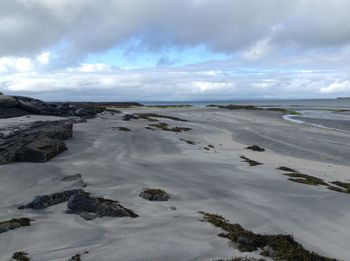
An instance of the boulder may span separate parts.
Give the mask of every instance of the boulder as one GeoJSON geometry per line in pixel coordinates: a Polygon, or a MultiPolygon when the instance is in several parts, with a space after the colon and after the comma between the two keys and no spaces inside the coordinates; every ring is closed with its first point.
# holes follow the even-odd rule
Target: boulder
{"type": "Polygon", "coordinates": [[[108,199],[93,197],[87,194],[78,194],[74,195],[68,200],[67,205],[68,209],[66,213],[79,214],[85,219],[90,220],[96,217],[102,217],[106,216],[113,217],[137,217],[137,215],[132,211],[126,208],[121,205],[116,201],[108,199]]]}
{"type": "Polygon", "coordinates": [[[18,99],[18,108],[29,113],[34,114],[40,114],[40,108],[36,105],[28,101],[25,101],[18,99]]]}
{"type": "Polygon", "coordinates": [[[11,96],[1,95],[0,96],[0,107],[6,107],[4,108],[14,107],[18,105],[18,103],[16,99],[11,96]]]}
{"type": "Polygon", "coordinates": [[[60,192],[55,193],[48,195],[39,195],[34,198],[31,202],[22,206],[18,207],[18,209],[32,208],[33,209],[41,209],[46,208],[53,205],[61,203],[66,201],[73,195],[86,194],[86,192],[81,189],[73,189],[75,190],[71,190],[60,192]]]}
{"type": "Polygon", "coordinates": [[[59,121],[50,121],[27,123],[20,123],[11,125],[0,129],[0,164],[3,164],[17,161],[38,162],[45,162],[67,149],[63,141],[71,137],[73,132],[73,123],[67,120],[61,120],[59,121]]]}
{"type": "Polygon", "coordinates": [[[55,139],[51,139],[44,135],[43,136],[39,136],[39,138],[33,141],[16,151],[15,158],[16,162],[33,162],[42,163],[46,162],[57,155],[63,152],[67,149],[64,142],[60,140],[55,139]]]}

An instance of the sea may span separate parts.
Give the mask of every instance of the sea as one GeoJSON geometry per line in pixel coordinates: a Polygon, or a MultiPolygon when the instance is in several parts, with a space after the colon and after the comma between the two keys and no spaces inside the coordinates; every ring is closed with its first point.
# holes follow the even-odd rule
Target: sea
{"type": "Polygon", "coordinates": [[[266,99],[252,100],[226,100],[190,101],[154,101],[140,102],[146,105],[190,105],[196,107],[204,107],[208,105],[226,105],[230,104],[241,105],[252,105],[264,108],[286,108],[297,112],[301,115],[296,115],[292,114],[283,116],[284,120],[290,121],[296,124],[303,124],[315,126],[321,128],[346,132],[350,132],[350,98],[348,99],[311,99],[289,100],[270,100],[266,99]]]}

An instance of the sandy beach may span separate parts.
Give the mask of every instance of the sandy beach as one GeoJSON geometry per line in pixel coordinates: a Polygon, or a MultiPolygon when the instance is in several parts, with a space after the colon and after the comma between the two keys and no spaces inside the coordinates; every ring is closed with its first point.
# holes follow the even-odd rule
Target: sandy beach
{"type": "Polygon", "coordinates": [[[316,186],[292,182],[279,167],[284,166],[323,180],[328,183],[336,181],[350,182],[350,132],[321,128],[307,124],[299,124],[284,120],[282,112],[268,111],[227,110],[216,108],[128,108],[122,109],[122,114],[105,112],[84,123],[75,124],[73,137],[65,142],[68,150],[46,163],[13,163],[0,166],[0,220],[24,216],[32,219],[32,225],[0,234],[0,260],[9,260],[14,252],[20,250],[26,251],[34,261],[63,261],[78,253],[82,254],[82,260],[201,260],[228,259],[234,257],[246,256],[260,258],[259,252],[241,252],[229,244],[228,240],[217,236],[222,230],[202,221],[201,211],[222,215],[230,221],[256,233],[267,234],[290,234],[309,251],[341,260],[350,260],[350,212],[349,206],[350,194],[333,191],[322,185],[316,186]],[[87,221],[78,215],[66,214],[67,204],[62,203],[41,210],[27,209],[18,211],[17,207],[30,201],[37,195],[46,194],[77,188],[77,183],[61,181],[64,177],[80,173],[87,186],[83,189],[93,195],[116,200],[137,214],[138,218],[123,218],[105,217],[87,221]],[[148,125],[157,123],[142,119],[122,121],[123,115],[144,112],[177,117],[188,121],[178,121],[166,118],[156,118],[159,122],[166,123],[171,127],[186,127],[192,130],[181,132],[166,131],[148,125]],[[138,196],[146,188],[160,188],[170,195],[169,200],[164,202],[148,201],[138,196]],[[241,155],[263,164],[253,167],[242,160],[241,155]],[[264,152],[251,151],[244,148],[255,144],[265,148],[264,152]],[[118,127],[127,127],[130,131],[119,130],[118,127]]]}

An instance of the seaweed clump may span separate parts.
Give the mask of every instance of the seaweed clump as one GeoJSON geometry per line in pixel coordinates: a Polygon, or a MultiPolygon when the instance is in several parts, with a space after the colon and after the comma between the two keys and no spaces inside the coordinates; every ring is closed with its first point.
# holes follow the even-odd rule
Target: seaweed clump
{"type": "Polygon", "coordinates": [[[234,257],[234,258],[223,260],[224,259],[214,260],[217,261],[265,261],[265,259],[261,258],[257,259],[252,257],[234,257]]]}
{"type": "Polygon", "coordinates": [[[157,121],[159,120],[153,118],[161,118],[168,119],[176,121],[184,122],[188,122],[188,120],[187,120],[172,116],[164,115],[153,113],[139,113],[135,114],[138,118],[143,119],[150,121],[157,121]]]}
{"type": "Polygon", "coordinates": [[[28,257],[28,253],[27,253],[23,251],[19,251],[15,252],[12,256],[12,260],[15,261],[30,261],[30,258],[28,257]]]}
{"type": "Polygon", "coordinates": [[[244,229],[240,224],[232,224],[222,216],[204,212],[200,212],[203,216],[203,221],[207,221],[215,226],[220,228],[226,232],[218,234],[218,236],[229,239],[240,252],[251,252],[261,250],[260,255],[268,257],[278,261],[336,261],[336,259],[321,256],[316,253],[306,250],[302,245],[295,241],[291,235],[278,234],[274,235],[256,234],[251,231],[244,229]]]}
{"type": "Polygon", "coordinates": [[[69,261],[81,261],[81,255],[79,254],[75,254],[77,255],[72,256],[69,261]]]}
{"type": "Polygon", "coordinates": [[[166,123],[158,123],[156,124],[149,124],[150,127],[155,127],[164,131],[182,132],[193,130],[191,128],[183,127],[172,127],[172,128],[166,123]]]}
{"type": "Polygon", "coordinates": [[[112,127],[112,129],[116,129],[122,131],[131,131],[129,128],[125,127],[112,127]]]}
{"type": "Polygon", "coordinates": [[[147,200],[154,201],[168,201],[169,197],[170,199],[168,192],[167,194],[164,190],[158,189],[147,188],[142,192],[140,193],[139,197],[143,198],[147,200]]]}
{"type": "Polygon", "coordinates": [[[321,185],[328,186],[328,184],[322,179],[312,176],[309,175],[296,172],[292,172],[294,173],[288,173],[282,174],[290,177],[288,180],[298,183],[306,184],[311,185],[316,185],[314,186],[321,185]]]}
{"type": "Polygon", "coordinates": [[[248,158],[242,155],[242,156],[239,157],[245,161],[243,162],[247,162],[249,165],[250,166],[264,165],[263,164],[263,163],[258,162],[254,160],[248,158]]]}
{"type": "Polygon", "coordinates": [[[325,186],[330,190],[342,193],[350,194],[350,183],[347,182],[335,181],[330,182],[330,184],[319,178],[301,173],[294,169],[287,167],[282,166],[277,169],[284,171],[291,172],[282,174],[290,177],[288,180],[299,183],[311,185],[316,185],[314,186],[320,185],[325,186]]]}
{"type": "Polygon", "coordinates": [[[188,144],[192,145],[196,145],[196,142],[191,140],[179,139],[182,141],[186,142],[188,144]]]}
{"type": "Polygon", "coordinates": [[[334,181],[332,182],[331,183],[337,186],[330,185],[329,184],[328,189],[333,190],[338,192],[350,194],[350,183],[338,181],[334,181]]]}
{"type": "Polygon", "coordinates": [[[290,172],[288,173],[284,173],[283,175],[290,177],[288,180],[298,183],[317,186],[319,185],[328,186],[328,184],[322,179],[309,175],[301,173],[298,171],[294,169],[287,167],[282,166],[278,168],[280,170],[290,172]]]}
{"type": "Polygon", "coordinates": [[[32,221],[28,218],[13,218],[13,219],[1,222],[0,223],[0,233],[7,232],[7,231],[15,229],[21,227],[26,226],[30,226],[30,221],[32,221]]]}

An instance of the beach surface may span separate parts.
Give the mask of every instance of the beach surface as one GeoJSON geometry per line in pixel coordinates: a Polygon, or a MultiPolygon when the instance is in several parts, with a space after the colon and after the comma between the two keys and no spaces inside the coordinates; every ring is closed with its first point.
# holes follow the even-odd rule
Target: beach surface
{"type": "Polygon", "coordinates": [[[255,233],[270,234],[290,234],[307,249],[322,255],[343,260],[350,260],[350,210],[349,206],[350,194],[330,190],[325,186],[315,186],[290,181],[278,167],[285,166],[328,182],[338,181],[350,183],[350,133],[344,130],[330,129],[284,120],[282,112],[266,111],[229,110],[216,108],[178,108],[174,109],[140,108],[127,108],[122,114],[105,112],[84,123],[75,124],[73,137],[65,142],[68,150],[46,163],[13,163],[0,166],[0,221],[23,216],[33,219],[32,225],[0,234],[0,260],[9,260],[14,252],[20,250],[26,251],[34,261],[63,261],[78,253],[82,255],[82,260],[205,260],[226,259],[242,256],[259,257],[258,252],[242,253],[228,243],[227,239],[216,236],[222,231],[206,222],[201,222],[202,216],[199,211],[222,215],[233,223],[238,223],[255,233]],[[87,186],[83,189],[95,196],[117,200],[124,206],[134,211],[139,217],[135,218],[122,218],[108,217],[86,220],[80,216],[65,213],[68,204],[62,203],[40,210],[26,209],[18,211],[17,207],[30,201],[37,195],[52,193],[76,188],[76,183],[61,181],[65,176],[80,174],[87,186]],[[138,195],[146,188],[164,189],[170,196],[169,200],[162,202],[145,200],[138,195]],[[123,114],[152,113],[176,117],[188,121],[178,121],[166,118],[156,118],[158,123],[142,119],[122,121],[123,114]],[[186,127],[192,130],[181,132],[165,131],[149,124],[167,123],[169,127],[186,127]],[[241,155],[264,164],[252,167],[242,160],[241,155]],[[264,152],[251,151],[244,148],[255,144],[265,148],[264,152]],[[118,127],[127,127],[130,131],[119,130],[118,127]]]}

